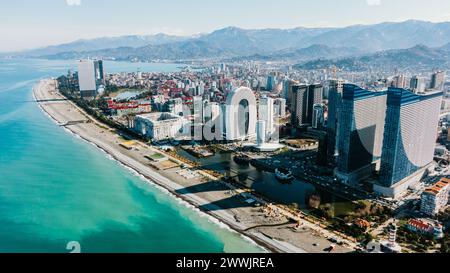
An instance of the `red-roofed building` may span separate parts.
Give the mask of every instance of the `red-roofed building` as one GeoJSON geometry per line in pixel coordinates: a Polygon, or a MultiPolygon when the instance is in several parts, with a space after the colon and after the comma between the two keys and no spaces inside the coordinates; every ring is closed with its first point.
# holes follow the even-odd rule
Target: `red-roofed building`
{"type": "Polygon", "coordinates": [[[114,114],[120,116],[132,114],[136,114],[149,113],[151,112],[151,104],[148,102],[131,101],[123,103],[119,103],[109,99],[108,104],[108,108],[111,109],[112,114],[114,114]]]}
{"type": "Polygon", "coordinates": [[[420,219],[412,219],[410,220],[409,220],[406,226],[410,231],[416,232],[421,234],[433,236],[436,238],[442,238],[443,236],[443,230],[442,226],[438,223],[433,222],[420,219]]]}

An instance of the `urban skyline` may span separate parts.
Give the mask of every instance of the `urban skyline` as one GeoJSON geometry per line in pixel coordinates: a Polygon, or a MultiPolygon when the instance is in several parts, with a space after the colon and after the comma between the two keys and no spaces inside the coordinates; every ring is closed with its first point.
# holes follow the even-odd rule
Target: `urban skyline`
{"type": "MultiPolygon", "coordinates": [[[[0,188],[0,252],[115,253],[309,253],[450,253],[450,12],[450,2],[442,0],[396,0],[296,1],[292,0],[166,1],[49,0],[33,1],[20,0],[6,3],[0,13],[0,37],[7,37],[0,47],[0,130],[2,137],[0,144],[0,188]]],[[[276,256],[236,259],[249,265],[229,265],[243,269],[281,268],[276,256]]],[[[182,257],[175,260],[177,269],[214,269],[220,265],[197,254],[199,258],[194,261],[182,257]]]]}

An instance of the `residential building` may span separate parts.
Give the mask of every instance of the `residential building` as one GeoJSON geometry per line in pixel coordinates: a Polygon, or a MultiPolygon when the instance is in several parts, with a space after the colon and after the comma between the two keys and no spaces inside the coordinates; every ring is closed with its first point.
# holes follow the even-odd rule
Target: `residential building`
{"type": "Polygon", "coordinates": [[[78,67],[78,77],[80,96],[83,98],[91,97],[95,97],[97,94],[98,83],[97,70],[98,65],[96,61],[90,60],[80,60],[77,65],[78,67]]]}
{"type": "Polygon", "coordinates": [[[441,211],[446,208],[449,200],[450,186],[450,179],[444,178],[437,183],[431,187],[427,188],[422,194],[421,199],[421,212],[429,216],[435,216],[441,211]]]}
{"type": "Polygon", "coordinates": [[[440,239],[444,236],[443,232],[443,228],[441,224],[434,221],[429,220],[425,219],[410,219],[406,225],[407,229],[411,230],[410,231],[418,233],[424,235],[432,236],[436,239],[440,239]]]}
{"type": "Polygon", "coordinates": [[[443,71],[438,71],[434,73],[433,73],[431,77],[431,81],[430,86],[431,89],[440,91],[444,91],[445,77],[445,72],[443,71]]]}

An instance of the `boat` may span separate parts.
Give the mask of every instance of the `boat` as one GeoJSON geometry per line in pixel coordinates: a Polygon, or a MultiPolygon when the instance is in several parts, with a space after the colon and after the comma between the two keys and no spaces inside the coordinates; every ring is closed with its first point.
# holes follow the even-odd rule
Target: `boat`
{"type": "Polygon", "coordinates": [[[238,154],[240,155],[235,155],[233,158],[233,159],[237,164],[242,165],[249,165],[251,160],[251,158],[243,154],[238,154]]]}
{"type": "Polygon", "coordinates": [[[294,179],[293,173],[290,170],[281,168],[277,168],[275,171],[276,178],[281,181],[290,181],[294,179]]]}

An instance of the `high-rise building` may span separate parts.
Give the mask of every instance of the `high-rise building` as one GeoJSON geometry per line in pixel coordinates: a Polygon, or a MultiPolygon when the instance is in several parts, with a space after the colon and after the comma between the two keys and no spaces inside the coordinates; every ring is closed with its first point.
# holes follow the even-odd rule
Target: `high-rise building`
{"type": "Polygon", "coordinates": [[[315,104],[313,107],[312,127],[312,128],[316,129],[320,129],[323,128],[324,124],[324,120],[325,106],[324,104],[315,104]]]}
{"type": "Polygon", "coordinates": [[[292,81],[288,79],[287,79],[283,81],[283,90],[282,97],[287,100],[289,99],[289,97],[290,89],[292,85],[292,81]]]}
{"type": "Polygon", "coordinates": [[[386,196],[395,197],[404,192],[410,186],[419,181],[425,171],[427,166],[433,161],[437,132],[436,128],[438,124],[442,97],[443,93],[438,91],[424,95],[418,95],[404,89],[394,88],[389,88],[387,99],[387,107],[382,154],[379,184],[375,186],[375,190],[379,193],[386,196]]]}
{"type": "Polygon", "coordinates": [[[444,209],[445,209],[447,205],[449,200],[450,186],[450,179],[444,178],[437,183],[431,187],[427,188],[422,194],[421,199],[421,212],[429,216],[434,216],[438,214],[444,209]]]}
{"type": "Polygon", "coordinates": [[[203,98],[200,96],[194,96],[193,99],[193,112],[195,120],[199,122],[197,123],[202,123],[203,121],[203,98]]]}
{"type": "Polygon", "coordinates": [[[90,60],[80,60],[77,65],[78,67],[78,78],[79,84],[80,96],[84,98],[89,97],[94,97],[97,95],[97,91],[100,85],[104,85],[105,83],[103,61],[99,60],[98,61],[90,60]]]}
{"type": "Polygon", "coordinates": [[[313,109],[314,105],[322,103],[323,97],[323,85],[319,84],[308,85],[297,85],[293,86],[293,99],[291,104],[292,114],[292,118],[291,116],[293,126],[298,127],[303,127],[312,124],[313,114],[313,109]]]}
{"type": "Polygon", "coordinates": [[[318,104],[322,104],[323,100],[323,91],[324,89],[322,84],[313,84],[308,86],[308,91],[307,120],[307,124],[312,124],[313,122],[313,115],[314,105],[318,104]]]}
{"type": "Polygon", "coordinates": [[[431,79],[430,88],[434,90],[443,91],[445,82],[445,72],[443,71],[438,71],[434,73],[433,72],[431,79]]]}
{"type": "Polygon", "coordinates": [[[97,87],[96,71],[94,61],[90,60],[80,60],[78,63],[78,76],[80,95],[82,97],[96,97],[97,87]]]}
{"type": "Polygon", "coordinates": [[[212,120],[216,120],[220,115],[220,105],[216,102],[205,101],[203,115],[203,119],[205,123],[206,123],[212,120]]]}
{"type": "Polygon", "coordinates": [[[291,79],[287,85],[288,91],[286,101],[289,110],[290,109],[292,111],[291,107],[293,102],[294,94],[294,86],[299,85],[299,83],[295,81],[292,80],[291,79]]]}
{"type": "Polygon", "coordinates": [[[222,132],[224,133],[226,140],[231,141],[242,140],[256,137],[257,108],[257,103],[256,98],[252,90],[245,87],[234,89],[234,90],[228,94],[226,102],[223,106],[224,116],[224,123],[225,127],[222,132]]]}
{"type": "Polygon", "coordinates": [[[201,81],[196,85],[195,96],[202,96],[204,95],[205,87],[205,83],[202,81],[201,81]]]}
{"type": "Polygon", "coordinates": [[[410,90],[415,93],[423,93],[425,90],[425,83],[423,79],[418,76],[413,76],[410,81],[410,90]]]}
{"type": "Polygon", "coordinates": [[[406,88],[406,77],[403,75],[398,75],[394,77],[393,81],[392,86],[398,88],[406,88]]]}
{"type": "Polygon", "coordinates": [[[103,65],[103,61],[101,60],[98,60],[94,61],[95,70],[95,74],[97,83],[97,87],[100,85],[105,85],[105,74],[103,65]]]}
{"type": "Polygon", "coordinates": [[[307,107],[307,99],[308,87],[305,85],[295,85],[292,87],[292,91],[291,114],[291,122],[294,127],[299,127],[306,123],[307,107]]]}
{"type": "Polygon", "coordinates": [[[274,75],[270,74],[267,79],[266,89],[269,91],[270,91],[274,90],[277,84],[277,77],[274,75]]]}
{"type": "Polygon", "coordinates": [[[327,131],[327,160],[329,165],[335,165],[337,155],[338,155],[337,143],[338,133],[338,114],[340,110],[342,103],[342,97],[344,80],[330,80],[329,84],[328,105],[327,131]]]}
{"type": "Polygon", "coordinates": [[[256,126],[257,137],[257,141],[256,142],[258,146],[261,146],[266,143],[266,131],[267,133],[266,125],[266,121],[262,120],[258,120],[256,126]]]}
{"type": "Polygon", "coordinates": [[[285,117],[286,115],[286,99],[280,98],[278,98],[274,100],[275,110],[275,115],[279,117],[285,117]]]}
{"type": "Polygon", "coordinates": [[[385,118],[386,114],[386,102],[387,96],[386,92],[379,92],[369,91],[352,84],[344,84],[342,98],[342,103],[339,114],[339,123],[338,148],[337,177],[345,183],[353,184],[372,175],[377,168],[381,156],[385,118]]]}
{"type": "Polygon", "coordinates": [[[194,127],[194,131],[195,139],[197,140],[201,140],[203,135],[203,128],[204,122],[203,118],[204,106],[203,98],[200,96],[196,96],[194,97],[193,98],[193,107],[194,127]]]}
{"type": "Polygon", "coordinates": [[[274,105],[274,101],[272,98],[268,97],[262,97],[259,102],[259,120],[265,121],[265,124],[266,134],[270,136],[274,131],[275,129],[275,120],[274,105]]]}

